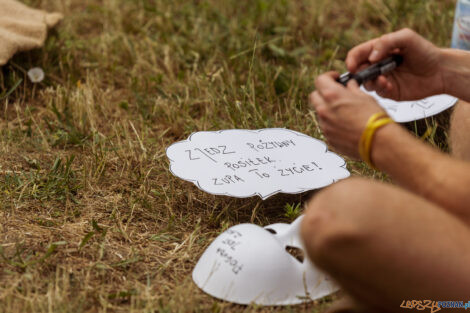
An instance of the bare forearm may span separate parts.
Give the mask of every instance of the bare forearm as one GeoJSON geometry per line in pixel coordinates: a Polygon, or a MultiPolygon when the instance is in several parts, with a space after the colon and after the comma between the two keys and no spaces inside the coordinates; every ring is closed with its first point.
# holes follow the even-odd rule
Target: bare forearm
{"type": "Polygon", "coordinates": [[[466,101],[470,101],[470,90],[469,86],[470,82],[470,52],[452,49],[441,49],[440,72],[442,73],[442,77],[444,89],[444,93],[452,95],[466,101]]]}
{"type": "Polygon", "coordinates": [[[373,144],[372,158],[377,167],[389,174],[399,185],[443,207],[470,222],[470,164],[452,158],[424,143],[415,138],[400,126],[392,123],[377,131],[373,144]]]}

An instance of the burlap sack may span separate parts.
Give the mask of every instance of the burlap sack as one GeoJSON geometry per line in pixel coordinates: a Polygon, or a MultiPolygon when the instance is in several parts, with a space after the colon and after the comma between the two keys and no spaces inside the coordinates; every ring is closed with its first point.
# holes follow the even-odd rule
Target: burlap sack
{"type": "Polygon", "coordinates": [[[29,50],[41,47],[44,43],[47,36],[47,29],[53,27],[62,19],[61,13],[48,13],[41,10],[32,9],[23,4],[13,0],[0,0],[0,66],[6,64],[11,57],[17,52],[29,50]]]}

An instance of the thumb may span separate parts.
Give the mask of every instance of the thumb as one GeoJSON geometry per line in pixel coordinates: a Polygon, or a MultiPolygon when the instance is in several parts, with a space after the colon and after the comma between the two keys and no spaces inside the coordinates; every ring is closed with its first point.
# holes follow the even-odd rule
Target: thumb
{"type": "Polygon", "coordinates": [[[416,34],[412,30],[408,29],[402,29],[402,30],[384,35],[377,39],[373,44],[372,52],[369,57],[369,62],[373,63],[377,62],[388,56],[390,54],[398,49],[402,49],[412,44],[412,42],[416,34]]]}
{"type": "Polygon", "coordinates": [[[374,63],[378,62],[388,56],[390,50],[392,50],[392,42],[389,37],[388,39],[386,34],[380,38],[375,41],[373,45],[373,48],[370,55],[369,56],[369,61],[370,63],[374,63]]]}
{"type": "Polygon", "coordinates": [[[352,90],[355,91],[359,90],[359,85],[355,79],[351,79],[349,82],[348,81],[347,88],[352,90]]]}

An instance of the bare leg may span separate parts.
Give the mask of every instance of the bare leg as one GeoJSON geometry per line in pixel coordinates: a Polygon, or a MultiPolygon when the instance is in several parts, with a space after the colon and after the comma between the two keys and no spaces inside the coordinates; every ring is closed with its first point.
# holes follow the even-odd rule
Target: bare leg
{"type": "Polygon", "coordinates": [[[335,278],[345,291],[370,308],[382,311],[395,312],[402,310],[400,306],[403,300],[466,300],[470,291],[470,233],[468,226],[454,216],[433,204],[397,187],[356,178],[343,181],[327,188],[310,201],[302,226],[302,235],[309,257],[321,268],[335,278]]]}
{"type": "Polygon", "coordinates": [[[451,119],[450,132],[450,143],[451,151],[454,156],[463,160],[470,161],[470,103],[459,101],[455,106],[451,119]]]}

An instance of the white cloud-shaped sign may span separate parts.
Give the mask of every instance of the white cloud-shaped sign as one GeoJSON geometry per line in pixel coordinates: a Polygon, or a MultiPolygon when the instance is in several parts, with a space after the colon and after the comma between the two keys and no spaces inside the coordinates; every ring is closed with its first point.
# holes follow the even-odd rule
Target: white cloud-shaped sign
{"type": "Polygon", "coordinates": [[[345,161],[339,156],[329,151],[323,142],[298,132],[286,129],[276,129],[244,130],[235,129],[218,131],[206,131],[194,133],[186,140],[175,143],[167,148],[167,155],[170,161],[170,171],[177,177],[192,182],[201,189],[211,194],[224,195],[243,198],[257,195],[265,199],[277,193],[286,193],[293,194],[324,187],[349,176],[345,161]]]}
{"type": "Polygon", "coordinates": [[[370,92],[361,87],[363,91],[374,97],[377,101],[387,112],[390,117],[397,122],[402,123],[414,121],[432,116],[438,114],[451,107],[457,102],[457,98],[447,95],[439,95],[415,101],[396,101],[381,97],[375,92],[370,92]]]}

